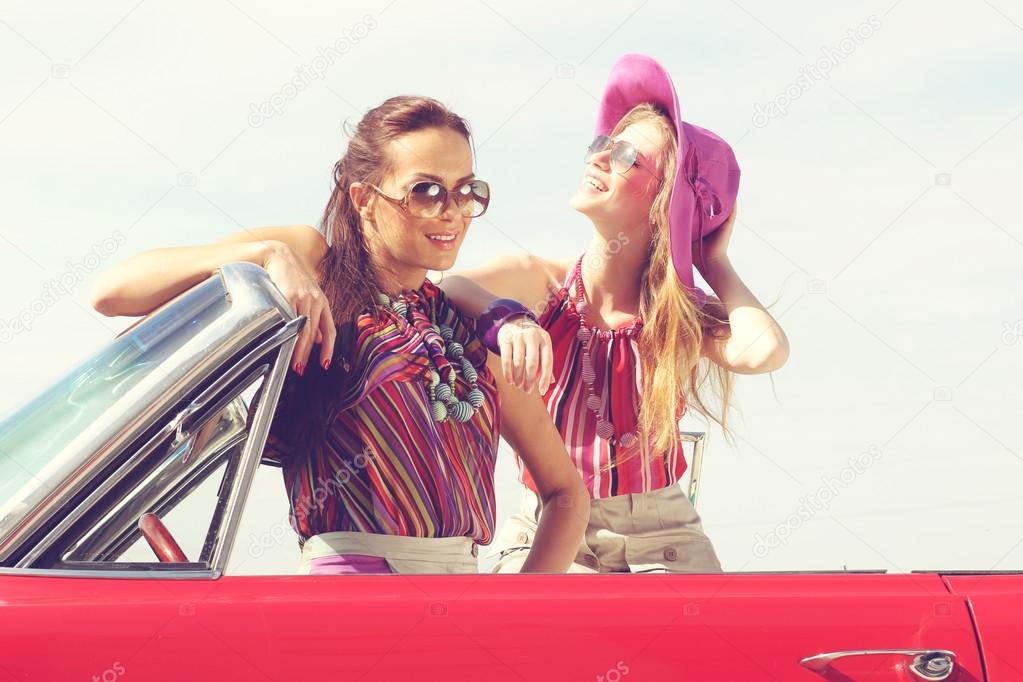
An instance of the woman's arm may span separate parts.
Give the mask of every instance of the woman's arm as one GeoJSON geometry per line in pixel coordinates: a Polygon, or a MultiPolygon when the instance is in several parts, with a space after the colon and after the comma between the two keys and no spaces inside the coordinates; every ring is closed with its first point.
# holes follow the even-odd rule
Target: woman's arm
{"type": "Polygon", "coordinates": [[[719,317],[727,318],[730,333],[722,338],[709,333],[704,334],[702,353],[712,361],[733,372],[741,374],[756,374],[777,370],[786,363],[789,353],[789,344],[785,332],[741,280],[728,260],[724,259],[710,264],[704,277],[721,300],[708,297],[708,305],[716,306],[721,312],[719,317]]]}
{"type": "Polygon", "coordinates": [[[210,277],[216,269],[228,262],[247,261],[262,266],[286,245],[310,272],[315,272],[314,241],[310,232],[320,235],[310,226],[282,226],[242,230],[216,242],[202,245],[153,249],[136,255],[101,272],[91,287],[91,303],[97,311],[108,316],[138,316],[147,314],[175,296],[210,277]]]}
{"type": "Polygon", "coordinates": [[[711,333],[704,334],[702,354],[720,366],[738,374],[755,374],[773,371],[784,365],[789,355],[789,343],[786,335],[780,326],[738,276],[727,255],[727,247],[732,231],[736,214],[733,209],[733,214],[725,224],[705,239],[701,249],[694,248],[694,263],[720,300],[709,297],[708,302],[712,313],[719,318],[728,320],[728,334],[717,336],[711,333]]]}
{"type": "MultiPolygon", "coordinates": [[[[465,314],[477,319],[496,299],[511,298],[523,304],[538,316],[545,308],[549,298],[550,284],[560,282],[564,275],[557,276],[558,266],[528,254],[498,259],[477,268],[444,276],[438,285],[457,308],[465,314]]],[[[553,356],[549,334],[526,317],[512,318],[500,328],[498,335],[502,372],[507,382],[529,393],[535,384],[541,394],[545,393],[553,377],[553,356]]]]}
{"type": "Polygon", "coordinates": [[[543,503],[543,510],[532,547],[522,568],[522,572],[564,572],[569,568],[581,543],[589,517],[589,495],[567,453],[563,442],[538,396],[526,393],[507,383],[502,376],[496,358],[491,354],[488,363],[497,383],[501,399],[502,436],[521,458],[537,486],[539,496],[543,503]]]}
{"type": "Polygon", "coordinates": [[[141,316],[147,314],[167,301],[210,277],[216,269],[225,263],[233,261],[247,261],[263,266],[274,250],[281,245],[265,241],[246,242],[152,249],[131,257],[99,273],[91,288],[91,303],[94,309],[106,316],[141,316]]]}
{"type": "Polygon", "coordinates": [[[318,267],[327,250],[326,244],[319,232],[309,226],[282,226],[242,230],[214,243],[203,245],[154,249],[134,256],[100,273],[91,288],[91,304],[99,312],[108,316],[138,316],[147,314],[167,301],[210,277],[220,267],[229,262],[248,261],[263,267],[299,315],[305,315],[309,318],[299,335],[292,358],[295,371],[303,373],[313,342],[322,341],[320,363],[329,362],[333,351],[335,332],[333,320],[319,284],[318,267]]]}
{"type": "Polygon", "coordinates": [[[543,310],[548,299],[549,283],[560,284],[560,279],[555,279],[556,265],[528,253],[497,259],[479,267],[445,275],[438,285],[462,312],[475,318],[479,317],[493,300],[500,298],[510,298],[518,301],[538,314],[543,310]]]}

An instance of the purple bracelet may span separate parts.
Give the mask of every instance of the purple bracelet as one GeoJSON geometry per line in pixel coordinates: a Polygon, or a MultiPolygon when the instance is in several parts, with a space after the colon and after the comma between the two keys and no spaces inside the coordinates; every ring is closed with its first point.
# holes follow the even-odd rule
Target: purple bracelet
{"type": "Polygon", "coordinates": [[[499,355],[498,334],[502,326],[513,317],[524,315],[539,325],[536,315],[521,303],[513,299],[497,299],[490,304],[477,321],[477,334],[484,346],[494,353],[499,355]]]}

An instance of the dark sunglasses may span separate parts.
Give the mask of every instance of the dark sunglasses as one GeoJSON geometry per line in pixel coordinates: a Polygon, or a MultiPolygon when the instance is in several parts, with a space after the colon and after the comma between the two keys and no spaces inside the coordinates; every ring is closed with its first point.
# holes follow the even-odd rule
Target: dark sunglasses
{"type": "Polygon", "coordinates": [[[638,161],[638,151],[632,143],[624,140],[613,141],[609,136],[601,135],[595,138],[586,151],[584,162],[589,163],[593,155],[603,152],[611,147],[610,164],[613,171],[623,175],[634,166],[641,167],[638,161]]]}
{"type": "Polygon", "coordinates": [[[490,199],[490,188],[487,182],[480,180],[472,180],[450,190],[436,181],[417,181],[410,186],[403,197],[399,198],[390,197],[377,186],[370,184],[383,198],[396,205],[413,217],[426,218],[435,218],[442,214],[447,206],[449,197],[454,200],[460,214],[464,217],[474,218],[482,215],[486,212],[490,199]]]}

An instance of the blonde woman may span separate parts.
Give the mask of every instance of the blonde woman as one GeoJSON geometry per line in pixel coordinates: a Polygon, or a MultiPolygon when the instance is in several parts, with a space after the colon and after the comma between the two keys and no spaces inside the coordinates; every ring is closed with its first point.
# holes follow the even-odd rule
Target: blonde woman
{"type": "MultiPolygon", "coordinates": [[[[594,223],[587,252],[570,262],[557,262],[533,256],[507,258],[443,280],[441,286],[463,311],[474,314],[514,308],[512,300],[540,312],[539,322],[550,335],[551,345],[515,343],[502,348],[503,370],[512,384],[529,384],[539,374],[539,392],[591,497],[590,522],[571,569],[578,572],[719,572],[722,567],[693,507],[677,483],[687,468],[677,425],[689,405],[726,429],[732,373],[754,374],[776,370],[787,360],[788,342],[782,329],[738,277],[726,256],[740,174],[731,148],[715,134],[682,121],[673,82],[660,64],[645,55],[626,55],[613,68],[600,107],[596,138],[588,150],[583,180],[570,204],[594,223]],[[719,390],[720,414],[712,412],[700,391],[709,377],[719,390]],[[719,298],[708,297],[693,285],[693,262],[719,298]]],[[[519,571],[533,543],[542,510],[534,481],[522,467],[523,509],[511,518],[495,540],[496,571],[519,571]]]]}

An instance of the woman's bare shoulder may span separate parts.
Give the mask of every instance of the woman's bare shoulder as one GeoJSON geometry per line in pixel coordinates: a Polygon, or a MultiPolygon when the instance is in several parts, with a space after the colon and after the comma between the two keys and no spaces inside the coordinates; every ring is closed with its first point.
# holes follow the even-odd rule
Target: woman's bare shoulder
{"type": "Polygon", "coordinates": [[[576,260],[574,259],[567,259],[565,260],[548,261],[549,265],[552,271],[556,276],[559,281],[564,281],[570,270],[574,267],[576,260]]]}
{"type": "Polygon", "coordinates": [[[559,260],[549,259],[534,255],[530,255],[531,263],[531,268],[536,272],[542,274],[549,287],[552,286],[556,289],[564,282],[569,271],[574,264],[574,260],[559,260]]]}
{"type": "Polygon", "coordinates": [[[548,297],[558,292],[563,284],[570,269],[574,265],[574,261],[565,261],[549,259],[533,254],[524,254],[523,257],[534,281],[543,283],[544,290],[548,297]]]}
{"type": "Polygon", "coordinates": [[[329,246],[323,234],[313,226],[307,225],[289,225],[290,232],[294,237],[296,244],[294,248],[302,253],[310,264],[318,265],[327,254],[329,246]]]}

